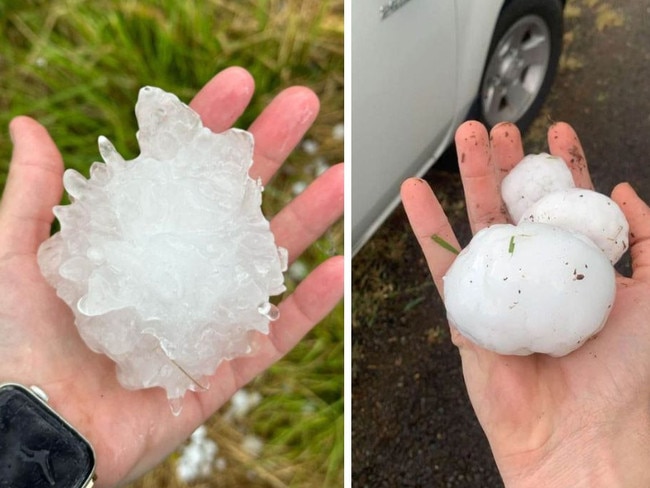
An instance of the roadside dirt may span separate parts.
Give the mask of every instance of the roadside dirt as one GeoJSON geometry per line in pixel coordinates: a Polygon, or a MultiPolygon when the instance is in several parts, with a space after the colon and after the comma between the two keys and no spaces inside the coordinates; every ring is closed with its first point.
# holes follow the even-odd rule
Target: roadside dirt
{"type": "MultiPolygon", "coordinates": [[[[503,487],[487,442],[467,398],[457,352],[450,342],[443,306],[432,284],[423,258],[400,205],[353,261],[352,300],[353,333],[352,468],[354,487],[503,487]]],[[[550,97],[526,138],[526,152],[538,152],[546,149],[545,130],[553,121],[563,120],[572,124],[581,138],[597,190],[608,194],[618,181],[629,180],[645,200],[650,201],[650,28],[650,1],[624,0],[616,3],[594,0],[569,0],[565,14],[565,47],[561,66],[550,97]]],[[[441,199],[462,242],[467,243],[470,237],[458,174],[440,172],[434,168],[425,176],[441,199]]]]}

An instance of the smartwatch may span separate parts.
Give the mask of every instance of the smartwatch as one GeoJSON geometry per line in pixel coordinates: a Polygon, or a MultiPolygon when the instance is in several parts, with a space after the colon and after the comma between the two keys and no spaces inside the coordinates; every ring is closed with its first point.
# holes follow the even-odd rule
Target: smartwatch
{"type": "Polygon", "coordinates": [[[48,405],[45,393],[38,387],[27,387],[13,383],[0,384],[0,488],[89,488],[93,486],[95,466],[95,455],[90,443],[66,421],[48,405]]]}

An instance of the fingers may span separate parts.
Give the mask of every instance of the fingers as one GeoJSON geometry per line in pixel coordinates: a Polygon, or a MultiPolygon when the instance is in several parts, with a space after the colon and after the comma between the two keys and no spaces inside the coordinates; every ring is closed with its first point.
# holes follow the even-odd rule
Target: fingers
{"type": "MultiPolygon", "coordinates": [[[[456,255],[450,248],[461,249],[444,212],[427,183],[417,178],[410,178],[403,183],[401,189],[401,197],[412,228],[423,251],[436,286],[440,295],[444,298],[444,288],[443,277],[455,259],[456,255]]],[[[463,336],[450,324],[451,341],[459,348],[464,367],[475,368],[497,355],[477,346],[463,336]]]]}
{"type": "Polygon", "coordinates": [[[274,323],[270,336],[275,348],[282,356],[295,346],[297,342],[329,313],[343,297],[344,265],[343,256],[335,256],[320,264],[296,289],[289,297],[280,304],[281,323],[274,323]]]}
{"type": "Polygon", "coordinates": [[[40,245],[49,235],[53,218],[52,207],[60,202],[63,189],[62,184],[63,162],[60,154],[55,144],[44,127],[29,117],[20,116],[12,120],[9,127],[14,146],[9,172],[0,208],[0,251],[11,253],[35,253],[40,245]]]}
{"type": "Polygon", "coordinates": [[[330,312],[342,298],[343,294],[344,265],[342,256],[335,256],[324,262],[311,272],[307,278],[300,283],[293,293],[286,298],[279,306],[280,312],[279,320],[271,324],[269,335],[260,335],[259,347],[253,356],[234,359],[228,362],[235,377],[235,389],[239,388],[263,371],[294,347],[302,337],[306,334],[330,312]]]}
{"type": "Polygon", "coordinates": [[[249,129],[255,137],[255,145],[254,162],[250,172],[251,177],[262,179],[263,184],[266,184],[299,142],[317,117],[320,105],[317,97],[309,88],[295,86],[285,90],[275,97],[254,122],[249,129]]]}
{"type": "Polygon", "coordinates": [[[460,246],[444,212],[428,184],[419,178],[410,178],[401,185],[401,197],[411,226],[424,254],[436,286],[441,296],[443,295],[443,277],[454,260],[460,246]]]}
{"type": "Polygon", "coordinates": [[[627,183],[621,183],[615,187],[612,193],[612,198],[619,206],[622,210],[630,226],[630,248],[632,269],[634,278],[644,281],[650,281],[650,209],[643,200],[639,197],[631,186],[627,183]]]}
{"type": "Polygon", "coordinates": [[[577,135],[573,129],[568,123],[560,122],[552,125],[549,129],[547,137],[550,153],[553,155],[562,157],[571,171],[576,186],[580,188],[593,189],[593,185],[590,177],[584,152],[577,135]]]}
{"type": "MultiPolygon", "coordinates": [[[[254,162],[250,172],[252,178],[261,178],[265,185],[302,138],[317,116],[319,108],[318,97],[310,90],[303,87],[293,87],[280,92],[249,128],[255,138],[254,162]]],[[[287,249],[292,260],[299,255],[335,221],[339,218],[342,212],[343,198],[342,167],[335,167],[322,176],[273,219],[271,225],[278,244],[287,249]]],[[[254,80],[244,68],[233,67],[220,72],[198,93],[189,105],[201,115],[204,125],[216,132],[221,132],[231,127],[249,103],[254,91],[254,80]]]]}
{"type": "MultiPolygon", "coordinates": [[[[402,200],[413,231],[422,249],[440,296],[444,298],[444,288],[443,277],[453,262],[460,247],[447,218],[439,203],[428,184],[419,178],[412,178],[407,180],[402,184],[401,191],[402,200]]],[[[451,324],[450,329],[452,341],[463,353],[464,349],[472,350],[474,355],[490,354],[476,346],[459,333],[451,324]]]]}
{"type": "MultiPolygon", "coordinates": [[[[252,178],[261,178],[265,185],[302,138],[317,116],[319,108],[318,97],[310,90],[303,87],[293,87],[280,92],[249,128],[255,137],[254,162],[249,172],[252,178]]],[[[342,167],[334,167],[323,175],[274,218],[271,225],[278,244],[288,250],[290,259],[294,259],[329,227],[342,214],[343,198],[342,167]]],[[[228,130],[243,112],[249,103],[254,91],[254,80],[244,68],[233,67],[220,72],[198,93],[189,105],[201,115],[204,125],[216,132],[228,130]]]]}
{"type": "Polygon", "coordinates": [[[232,67],[222,71],[212,78],[196,95],[189,105],[200,115],[204,125],[214,132],[222,132],[230,128],[247,107],[254,93],[254,81],[252,77],[244,68],[232,67]]]}
{"type": "Polygon", "coordinates": [[[288,205],[277,214],[271,221],[271,229],[276,239],[277,244],[287,249],[289,254],[289,261],[293,262],[304,250],[329,228],[343,214],[343,193],[344,183],[343,164],[339,164],[330,168],[312,183],[288,205]]]}
{"type": "Polygon", "coordinates": [[[497,173],[497,178],[499,183],[512,168],[523,159],[524,155],[520,132],[516,125],[508,122],[497,124],[490,132],[490,142],[492,157],[497,173]]]}
{"type": "Polygon", "coordinates": [[[459,166],[465,194],[470,225],[473,233],[487,226],[497,223],[502,223],[507,221],[506,211],[501,198],[498,186],[498,180],[490,153],[490,144],[487,131],[483,125],[474,121],[469,121],[461,125],[456,132],[455,140],[457,149],[459,166]]]}
{"type": "MultiPolygon", "coordinates": [[[[261,178],[265,185],[299,142],[317,117],[320,105],[317,96],[308,88],[295,86],[287,89],[276,96],[253,123],[248,130],[255,136],[254,162],[250,172],[252,178],[261,178]]],[[[199,113],[205,126],[217,133],[229,129],[244,111],[251,99],[254,91],[254,80],[244,68],[232,67],[217,74],[193,99],[190,106],[199,113]]]]}

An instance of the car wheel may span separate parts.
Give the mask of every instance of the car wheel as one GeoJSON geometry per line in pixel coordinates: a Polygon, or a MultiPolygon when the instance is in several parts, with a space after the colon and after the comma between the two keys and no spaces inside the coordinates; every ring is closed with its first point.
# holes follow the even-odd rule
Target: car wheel
{"type": "Polygon", "coordinates": [[[503,8],[497,21],[481,83],[479,98],[481,119],[490,127],[502,121],[508,121],[516,123],[522,131],[529,126],[542,104],[550,89],[557,67],[561,51],[563,32],[563,7],[560,0],[512,0],[503,8]]]}

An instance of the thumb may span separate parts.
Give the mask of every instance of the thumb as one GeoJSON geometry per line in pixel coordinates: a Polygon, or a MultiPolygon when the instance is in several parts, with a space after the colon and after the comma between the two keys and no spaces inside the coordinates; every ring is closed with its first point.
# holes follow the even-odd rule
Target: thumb
{"type": "Polygon", "coordinates": [[[637,194],[629,183],[621,183],[615,187],[612,193],[612,198],[619,206],[623,212],[629,224],[630,229],[629,233],[631,260],[633,277],[642,281],[650,282],[650,209],[642,199],[637,194]]]}
{"type": "Polygon", "coordinates": [[[48,237],[53,219],[52,207],[60,202],[62,191],[63,162],[59,151],[45,128],[33,119],[21,115],[11,121],[9,128],[14,147],[3,197],[0,203],[0,250],[5,253],[10,252],[35,253],[40,243],[48,237]]]}

